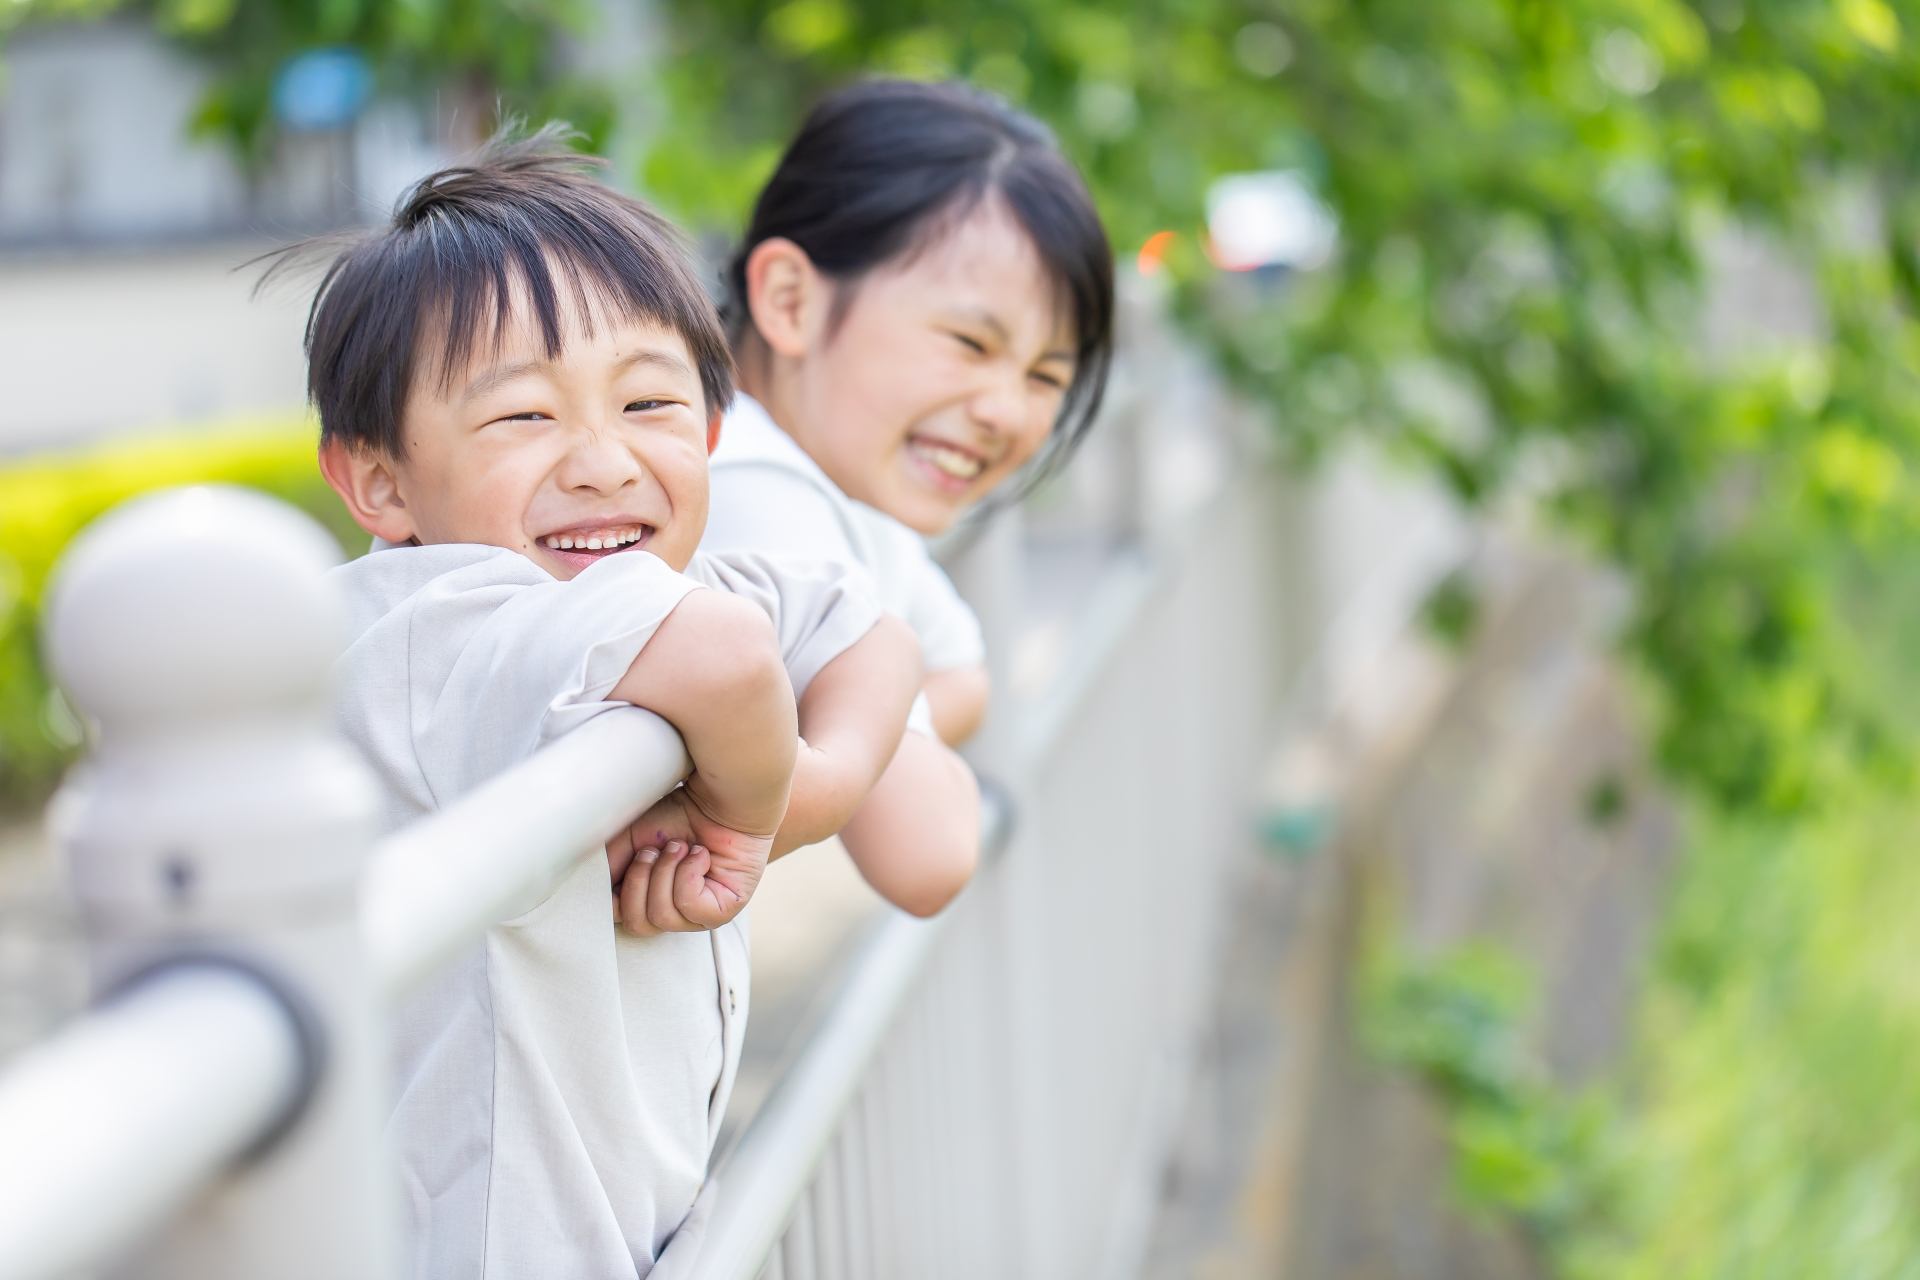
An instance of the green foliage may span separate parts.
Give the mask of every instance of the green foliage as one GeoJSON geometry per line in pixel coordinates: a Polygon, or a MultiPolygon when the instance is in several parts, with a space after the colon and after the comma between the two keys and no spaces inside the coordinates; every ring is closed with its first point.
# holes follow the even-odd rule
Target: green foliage
{"type": "MultiPolygon", "coordinates": [[[[1920,1071],[1920,930],[1914,929],[1912,904],[1920,898],[1920,818],[1905,780],[1865,775],[1845,779],[1821,811],[1787,824],[1754,814],[1696,813],[1639,1022],[1632,1124],[1622,1133],[1625,1179],[1618,1234],[1575,1240],[1565,1271],[1577,1280],[1624,1280],[1681,1275],[1709,1280],[1820,1276],[1907,1277],[1920,1257],[1920,1071]]],[[[1920,730],[1920,690],[1911,659],[1920,643],[1920,582],[1910,557],[1896,551],[1855,560],[1832,570],[1864,692],[1893,710],[1896,731],[1910,741],[1920,730]]]]}
{"type": "Polygon", "coordinates": [[[1421,621],[1428,633],[1449,650],[1462,651],[1471,643],[1480,621],[1481,600],[1476,586],[1464,571],[1457,570],[1447,575],[1430,593],[1421,608],[1421,621]]]}
{"type": "MultiPolygon", "coordinates": [[[[1403,959],[1374,965],[1363,983],[1362,1026],[1374,1055],[1417,1072],[1444,1107],[1463,1202],[1520,1223],[1555,1273],[1570,1280],[1800,1280],[1804,1277],[1912,1277],[1920,1254],[1920,982],[1920,933],[1911,922],[1920,891],[1920,821],[1908,777],[1863,771],[1836,775],[1825,805],[1787,820],[1772,812],[1696,806],[1635,1030],[1635,1044],[1620,1096],[1570,1096],[1549,1082],[1526,1052],[1527,979],[1512,958],[1481,945],[1418,967],[1403,959]]],[[[1832,562],[1825,573],[1849,636],[1860,695],[1890,709],[1889,731],[1910,742],[1920,735],[1920,687],[1911,658],[1920,648],[1920,571],[1897,550],[1832,562]]]]}
{"type": "Polygon", "coordinates": [[[1609,1241],[1583,1240],[1577,1275],[1614,1280],[1672,1275],[1747,1280],[1811,1276],[1900,1277],[1913,1275],[1920,1248],[1916,1193],[1920,1185],[1920,987],[1920,937],[1910,919],[1920,876],[1912,851],[1920,837],[1910,798],[1881,796],[1792,825],[1709,819],[1692,842],[1640,1033],[1644,1055],[1629,1163],[1635,1193],[1622,1206],[1627,1229],[1609,1241]]]}
{"type": "Polygon", "coordinates": [[[210,66],[214,76],[187,125],[195,135],[225,141],[249,172],[258,172],[269,161],[275,133],[270,100],[275,77],[293,56],[315,48],[348,47],[361,52],[374,70],[379,91],[432,105],[448,135],[475,143],[493,132],[501,110],[538,120],[564,118],[582,132],[587,149],[602,150],[616,122],[616,101],[610,85],[565,70],[564,44],[591,35],[593,10],[587,0],[0,0],[0,31],[21,20],[89,20],[119,11],[139,14],[210,66]]]}
{"type": "Polygon", "coordinates": [[[1521,1030],[1530,988],[1525,968],[1507,953],[1484,943],[1469,945],[1431,962],[1418,963],[1404,956],[1377,961],[1365,976],[1360,1007],[1362,1040],[1375,1059],[1410,1070],[1433,1089],[1444,1109],[1454,1157],[1455,1185],[1469,1209],[1507,1216],[1524,1230],[1536,1248],[1559,1254],[1581,1241],[1612,1238],[1620,1195],[1608,1133],[1617,1113],[1601,1094],[1572,1098],[1554,1086],[1531,1053],[1521,1030]]]}
{"type": "Polygon", "coordinates": [[[368,544],[319,474],[315,459],[316,427],[296,414],[282,419],[115,442],[75,454],[29,459],[0,467],[0,806],[29,804],[43,798],[80,743],[80,730],[71,713],[53,692],[38,653],[38,610],[49,573],[63,547],[86,524],[124,499],[156,488],[199,482],[224,482],[252,486],[296,504],[322,520],[346,546],[362,552],[368,544]]]}
{"type": "Polygon", "coordinates": [[[1538,496],[1631,577],[1640,609],[1629,639],[1663,698],[1662,758],[1671,772],[1727,804],[1795,810],[1815,800],[1833,773],[1892,750],[1877,713],[1850,689],[1818,563],[1829,542],[1911,535],[1919,341],[1909,313],[1920,281],[1920,184],[1915,183],[1918,7],[1785,0],[1447,0],[1375,0],[1147,0],[1104,8],[1047,0],[672,0],[671,125],[645,171],[648,186],[686,218],[733,227],[807,101],[863,72],[968,77],[1049,119],[1087,173],[1123,252],[1162,228],[1179,233],[1166,260],[1181,311],[1242,386],[1274,407],[1283,435],[1303,458],[1361,432],[1432,468],[1470,502],[1521,489],[1538,496]],[[1332,264],[1293,282],[1221,276],[1204,256],[1203,195],[1215,176],[1275,166],[1305,173],[1341,220],[1341,246],[1332,264]],[[1735,227],[1762,228],[1819,282],[1825,333],[1740,355],[1708,352],[1700,327],[1700,246],[1735,227]]]}

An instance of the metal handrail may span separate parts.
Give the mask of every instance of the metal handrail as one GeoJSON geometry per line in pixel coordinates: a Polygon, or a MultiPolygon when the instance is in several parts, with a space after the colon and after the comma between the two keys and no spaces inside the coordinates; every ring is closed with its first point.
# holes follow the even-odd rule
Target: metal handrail
{"type": "MultiPolygon", "coordinates": [[[[297,1027],[271,989],[236,970],[215,970],[157,980],[81,1017],[0,1074],[0,1280],[52,1280],[101,1263],[159,1224],[273,1130],[284,1110],[284,1095],[299,1072],[297,1027]]],[[[449,806],[376,845],[363,883],[361,919],[376,987],[391,998],[429,976],[497,922],[537,903],[558,877],[677,784],[688,768],[682,739],[662,718],[638,708],[612,708],[449,806]],[[447,874],[451,853],[457,853],[459,875],[447,874]]]]}
{"type": "Polygon", "coordinates": [[[569,869],[678,784],[691,767],[680,736],[663,718],[636,706],[610,709],[438,812],[407,827],[376,846],[362,883],[361,920],[375,983],[389,998],[413,987],[480,937],[486,928],[538,904],[569,869]],[[448,850],[457,850],[459,875],[448,875],[448,850]]]}
{"type": "Polygon", "coordinates": [[[128,1246],[172,1217],[185,1202],[272,1129],[285,1112],[302,1075],[300,1036],[286,1008],[268,987],[231,967],[181,966],[160,974],[22,1055],[0,1079],[0,1276],[7,1280],[70,1276],[110,1262],[128,1246]]]}
{"type": "MultiPolygon", "coordinates": [[[[952,909],[925,920],[889,907],[868,935],[759,1111],[708,1179],[689,1221],[704,1220],[704,1230],[687,1232],[670,1242],[656,1266],[658,1274],[677,1278],[697,1274],[701,1280],[754,1280],[775,1244],[891,1025],[926,963],[952,909]]],[[[982,778],[982,866],[998,858],[1011,838],[1015,818],[1011,798],[998,783],[982,778]]]]}

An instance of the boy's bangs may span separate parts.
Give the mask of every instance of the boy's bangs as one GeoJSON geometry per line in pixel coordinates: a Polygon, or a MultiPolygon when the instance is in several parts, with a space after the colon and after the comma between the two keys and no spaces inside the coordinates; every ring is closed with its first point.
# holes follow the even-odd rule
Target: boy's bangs
{"type": "MultiPolygon", "coordinates": [[[[416,303],[425,349],[418,351],[441,394],[453,392],[456,379],[477,361],[493,358],[519,326],[538,334],[546,358],[558,359],[570,337],[593,337],[600,325],[627,321],[686,332],[688,321],[671,293],[657,287],[663,266],[654,247],[639,242],[623,219],[560,218],[533,207],[511,222],[454,224],[437,220],[420,228],[425,234],[410,250],[418,265],[416,303]]],[[[723,394],[708,386],[709,399],[724,404],[723,394]]]]}
{"type": "Polygon", "coordinates": [[[603,326],[627,322],[675,329],[675,322],[625,276],[606,276],[550,251],[520,252],[529,246],[513,245],[510,255],[478,255],[477,260],[436,262],[439,279],[422,281],[419,370],[443,396],[455,392],[459,378],[477,364],[494,360],[517,332],[537,335],[544,355],[550,360],[559,358],[570,339],[593,338],[603,326]]]}
{"type": "MultiPolygon", "coordinates": [[[[723,411],[732,398],[732,358],[712,303],[671,225],[640,202],[608,189],[588,174],[598,162],[565,150],[566,130],[551,126],[522,141],[498,140],[473,162],[434,173],[408,192],[389,227],[359,239],[334,257],[318,288],[307,328],[310,395],[321,413],[323,437],[401,457],[405,454],[402,422],[411,391],[435,385],[445,395],[476,360],[493,356],[520,326],[537,334],[548,359],[558,358],[575,332],[590,337],[599,325],[634,320],[678,333],[697,367],[708,412],[723,411]]],[[[303,251],[298,246],[278,256],[282,265],[303,251]]]]}

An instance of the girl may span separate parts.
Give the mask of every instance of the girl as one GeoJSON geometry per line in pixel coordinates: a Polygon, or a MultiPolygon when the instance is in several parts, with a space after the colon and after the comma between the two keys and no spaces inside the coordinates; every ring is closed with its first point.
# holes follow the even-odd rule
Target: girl
{"type": "Polygon", "coordinates": [[[873,887],[909,911],[946,902],[970,876],[976,848],[907,848],[872,829],[918,804],[917,831],[928,830],[921,796],[952,793],[950,774],[964,767],[949,749],[973,735],[984,715],[989,690],[979,626],[924,545],[1045,449],[1055,462],[1070,454],[1097,411],[1112,353],[1112,253],[1089,193],[1044,126],[994,99],[959,86],[876,80],[843,90],[812,111],[758,200],[744,243],[729,267],[729,325],[741,386],[712,459],[712,505],[704,548],[776,550],[861,564],[873,575],[884,605],[909,623],[922,642],[925,692],[898,757],[846,833],[850,852],[873,887]]]}

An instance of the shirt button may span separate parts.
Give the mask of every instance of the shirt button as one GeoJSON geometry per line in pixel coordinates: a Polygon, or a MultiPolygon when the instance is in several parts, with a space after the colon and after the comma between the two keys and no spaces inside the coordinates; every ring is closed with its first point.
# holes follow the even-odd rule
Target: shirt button
{"type": "Polygon", "coordinates": [[[737,1008],[734,989],[730,987],[727,990],[727,999],[728,1009],[730,1014],[737,1014],[737,1008]]]}

